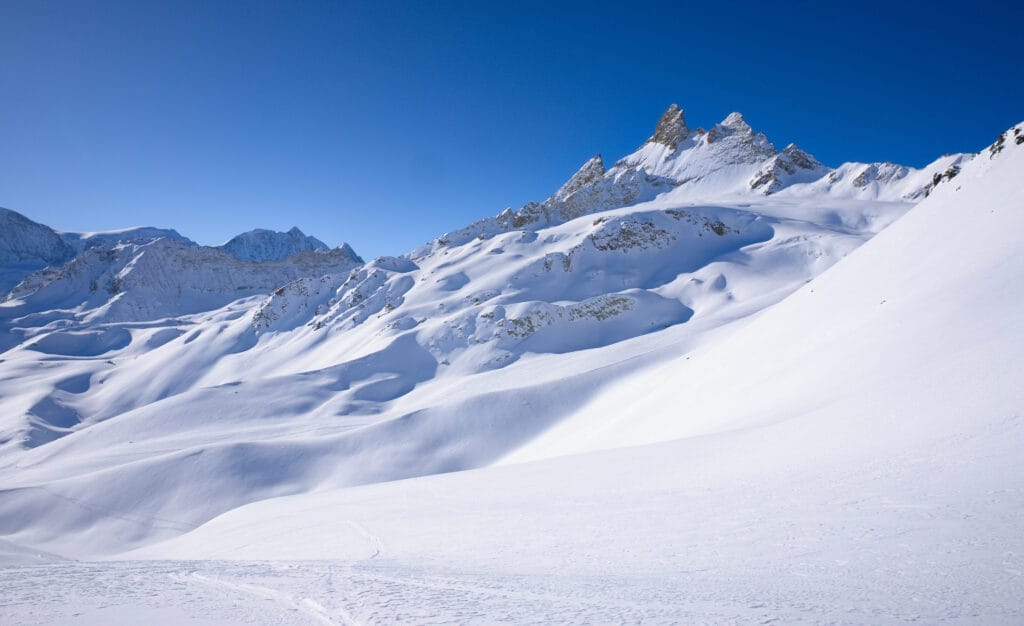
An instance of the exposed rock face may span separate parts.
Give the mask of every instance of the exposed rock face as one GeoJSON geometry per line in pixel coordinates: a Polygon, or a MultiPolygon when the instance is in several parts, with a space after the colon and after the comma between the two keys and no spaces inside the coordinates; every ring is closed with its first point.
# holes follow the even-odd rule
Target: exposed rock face
{"type": "Polygon", "coordinates": [[[685,122],[684,112],[677,104],[672,104],[661,117],[656,127],[654,134],[648,139],[647,143],[659,143],[675,150],[683,140],[687,139],[690,134],[685,122]]]}
{"type": "Polygon", "coordinates": [[[640,168],[615,168],[615,170],[595,178],[590,182],[581,186],[570,195],[560,200],[550,199],[543,204],[548,216],[559,221],[567,221],[594,211],[598,207],[623,206],[653,198],[659,193],[672,188],[675,182],[649,173],[640,168]]]}
{"type": "Polygon", "coordinates": [[[753,134],[753,130],[745,121],[741,113],[737,112],[732,112],[722,121],[720,125],[741,132],[753,134]]]}
{"type": "MultiPolygon", "coordinates": [[[[794,144],[791,143],[782,151],[781,156],[792,164],[796,169],[805,169],[809,170],[818,168],[823,166],[814,157],[802,150],[794,144]]],[[[793,173],[791,170],[789,173],[793,173]]]]}
{"type": "Polygon", "coordinates": [[[766,194],[772,194],[789,184],[799,182],[809,182],[817,179],[829,172],[830,170],[794,144],[789,144],[783,151],[767,162],[750,180],[750,189],[766,194]]]}
{"type": "Polygon", "coordinates": [[[953,164],[944,171],[942,172],[937,172],[933,174],[932,181],[925,186],[922,191],[925,198],[934,191],[935,187],[944,182],[948,182],[957,176],[961,172],[961,167],[957,164],[953,164]]]}
{"type": "Polygon", "coordinates": [[[852,182],[853,186],[859,188],[866,187],[869,183],[877,181],[883,183],[904,178],[909,174],[909,168],[891,163],[877,163],[867,165],[857,176],[852,182]]]}
{"type": "Polygon", "coordinates": [[[740,113],[734,112],[729,115],[721,122],[713,126],[703,137],[705,146],[713,144],[719,144],[707,156],[725,165],[740,163],[751,163],[769,158],[777,154],[776,149],[764,134],[755,132],[746,122],[740,113]]]}

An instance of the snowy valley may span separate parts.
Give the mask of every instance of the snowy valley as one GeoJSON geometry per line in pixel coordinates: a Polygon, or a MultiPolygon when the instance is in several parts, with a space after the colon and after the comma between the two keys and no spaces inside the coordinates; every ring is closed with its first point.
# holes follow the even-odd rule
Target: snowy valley
{"type": "Polygon", "coordinates": [[[683,110],[673,104],[640,148],[609,166],[595,155],[547,199],[487,217],[402,255],[363,260],[348,243],[332,248],[300,231],[250,231],[218,247],[201,246],[170,229],[142,228],[100,233],[64,233],[0,208],[0,595],[0,619],[13,623],[152,621],[156,623],[605,622],[1018,622],[1024,618],[1024,477],[1016,463],[1024,438],[1024,260],[1024,125],[1014,126],[977,154],[946,154],[921,170],[890,163],[845,163],[832,169],[791,143],[780,150],[735,112],[708,129],[688,127],[683,110]]]}

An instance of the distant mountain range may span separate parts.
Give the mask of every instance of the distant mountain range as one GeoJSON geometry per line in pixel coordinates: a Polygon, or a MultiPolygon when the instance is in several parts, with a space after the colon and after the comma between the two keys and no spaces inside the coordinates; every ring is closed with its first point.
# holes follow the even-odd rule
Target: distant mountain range
{"type": "MultiPolygon", "coordinates": [[[[120,230],[84,233],[59,231],[38,223],[10,209],[0,208],[0,294],[9,291],[35,270],[59,267],[87,251],[110,250],[119,245],[144,245],[160,239],[177,242],[192,249],[202,247],[172,229],[141,227],[120,230]]],[[[239,234],[223,245],[210,248],[223,251],[238,261],[255,262],[278,260],[308,252],[330,252],[330,247],[295,227],[285,233],[258,229],[239,234]]],[[[342,254],[357,262],[363,262],[347,243],[339,246],[342,254]]]]}

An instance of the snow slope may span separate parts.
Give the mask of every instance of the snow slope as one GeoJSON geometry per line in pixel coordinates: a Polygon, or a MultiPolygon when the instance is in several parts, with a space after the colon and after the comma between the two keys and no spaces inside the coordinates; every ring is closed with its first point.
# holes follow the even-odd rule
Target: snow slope
{"type": "Polygon", "coordinates": [[[809,620],[848,623],[903,621],[1013,623],[1024,617],[1023,475],[1016,469],[1024,435],[1024,305],[1018,287],[1024,277],[1018,234],[1024,226],[1024,148],[1011,147],[991,160],[985,155],[966,168],[956,187],[945,187],[829,271],[729,336],[658,367],[618,380],[572,415],[492,468],[259,502],[230,512],[179,538],[135,553],[134,558],[245,559],[335,558],[364,564],[350,567],[348,595],[308,589],[359,620],[382,621],[430,612],[458,622],[465,602],[514,613],[515,619],[716,621],[809,620]],[[580,451],[587,454],[516,464],[580,451]],[[613,589],[628,590],[629,606],[613,589]]]}
{"type": "MultiPolygon", "coordinates": [[[[958,430],[964,417],[982,420],[1013,419],[1024,393],[1016,388],[1024,373],[1024,305],[1017,279],[1024,274],[1024,265],[1018,258],[1024,204],[1024,149],[1017,144],[1007,154],[985,153],[967,165],[954,184],[939,187],[932,197],[839,264],[735,334],[655,373],[650,372],[593,399],[576,420],[569,420],[513,455],[521,459],[712,434],[725,430],[758,428],[798,414],[808,421],[826,420],[846,446],[869,418],[881,420],[864,445],[879,446],[941,428],[958,430]],[[672,393],[686,393],[686,413],[677,413],[661,391],[673,380],[686,380],[682,388],[675,384],[672,393]]],[[[1022,137],[1019,125],[1010,131],[1022,137]]]]}

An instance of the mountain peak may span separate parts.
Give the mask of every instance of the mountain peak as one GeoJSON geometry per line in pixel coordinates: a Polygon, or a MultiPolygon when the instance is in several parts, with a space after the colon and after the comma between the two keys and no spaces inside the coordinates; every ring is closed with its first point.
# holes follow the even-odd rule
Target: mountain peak
{"type": "Polygon", "coordinates": [[[673,149],[677,148],[679,144],[689,136],[689,130],[686,126],[684,112],[678,105],[673,103],[660,118],[653,135],[648,139],[647,143],[659,143],[673,149]]]}
{"type": "Polygon", "coordinates": [[[56,232],[47,226],[36,222],[17,212],[0,207],[0,295],[12,288],[33,271],[51,265],[60,265],[74,257],[75,252],[56,232]]]}
{"type": "Polygon", "coordinates": [[[605,169],[602,157],[598,154],[586,161],[572,177],[560,188],[552,195],[549,201],[556,202],[563,201],[583,187],[594,182],[605,174],[605,169]]]}
{"type": "Polygon", "coordinates": [[[737,112],[731,112],[719,125],[736,130],[752,130],[750,126],[746,122],[741,113],[737,112]]]}
{"type": "Polygon", "coordinates": [[[348,257],[355,262],[361,264],[365,262],[362,257],[358,255],[355,251],[347,242],[344,242],[335,249],[348,257]]]}
{"type": "Polygon", "coordinates": [[[808,183],[819,179],[831,170],[819,162],[813,156],[799,148],[796,144],[790,143],[779,153],[774,156],[755,173],[749,182],[750,189],[768,195],[776,192],[786,186],[796,183],[808,183]]]}
{"type": "Polygon", "coordinates": [[[816,160],[813,156],[800,148],[794,143],[790,143],[781,151],[780,155],[787,159],[800,169],[813,169],[823,167],[821,163],[816,160]]]}
{"type": "Polygon", "coordinates": [[[255,229],[238,235],[219,247],[238,259],[244,261],[259,261],[280,259],[308,251],[323,252],[330,250],[328,246],[314,237],[305,235],[298,227],[293,227],[286,232],[277,232],[265,229],[255,229]]]}

